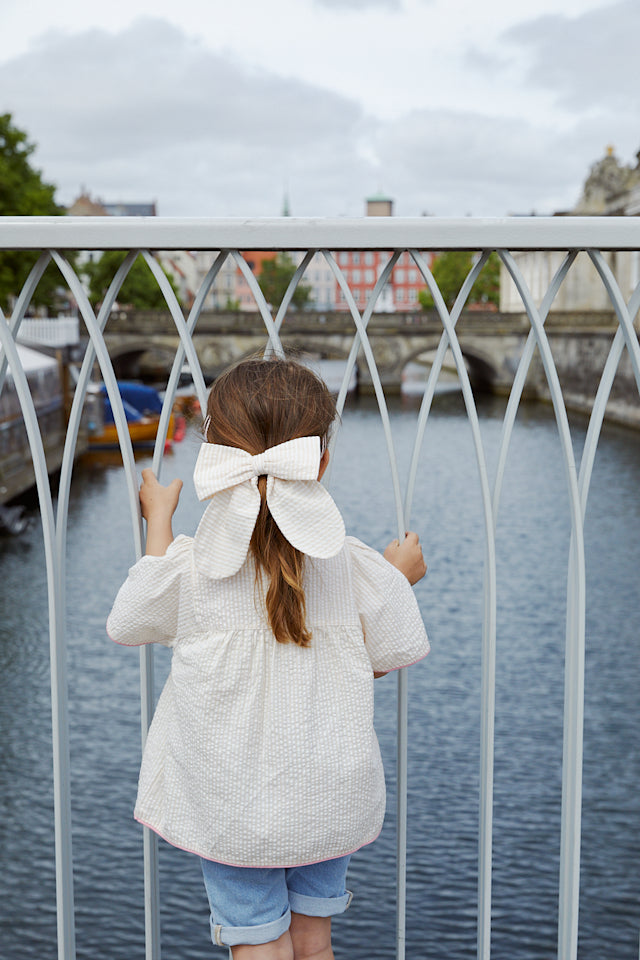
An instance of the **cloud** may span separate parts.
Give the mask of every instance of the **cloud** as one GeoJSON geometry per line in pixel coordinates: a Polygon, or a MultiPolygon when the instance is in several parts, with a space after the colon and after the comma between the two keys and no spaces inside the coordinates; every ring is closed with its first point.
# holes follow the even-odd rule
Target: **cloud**
{"type": "Polygon", "coordinates": [[[402,0],[314,0],[318,5],[327,7],[334,10],[343,11],[362,10],[377,7],[381,7],[399,11],[402,7],[402,0]]]}
{"type": "Polygon", "coordinates": [[[589,111],[596,109],[622,111],[629,114],[637,128],[637,118],[640,111],[640,86],[638,82],[638,38],[640,34],[640,5],[637,0],[621,0],[615,3],[572,17],[561,14],[548,15],[513,27],[504,34],[504,40],[517,46],[528,54],[529,62],[526,80],[528,84],[553,91],[560,105],[570,110],[589,111]]]}
{"type": "Polygon", "coordinates": [[[586,172],[581,158],[589,155],[589,139],[592,132],[585,127],[559,135],[551,128],[537,126],[522,118],[499,117],[468,112],[425,109],[413,112],[379,131],[377,154],[386,189],[398,195],[397,188],[402,185],[403,195],[416,212],[424,211],[441,216],[503,216],[507,214],[550,213],[574,204],[586,172]]]}
{"type": "MultiPolygon", "coordinates": [[[[51,33],[40,39],[36,49],[0,67],[0,89],[12,91],[6,98],[6,108],[14,112],[14,119],[39,145],[38,162],[45,164],[47,177],[58,183],[66,201],[73,198],[82,183],[110,199],[159,197],[161,213],[184,215],[277,214],[285,180],[308,183],[316,177],[320,189],[323,167],[334,170],[333,187],[339,170],[363,170],[356,138],[367,123],[360,107],[351,100],[315,86],[247,66],[232,57],[211,52],[178,29],[160,20],[144,20],[115,35],[96,29],[72,36],[51,33]],[[42,76],[46,76],[46,93],[43,97],[42,76]]],[[[333,194],[325,200],[341,208],[344,199],[333,194]]]]}
{"type": "Polygon", "coordinates": [[[72,35],[48,33],[27,53],[0,66],[0,89],[6,91],[2,106],[39,146],[35,159],[48,180],[58,185],[58,201],[70,204],[84,184],[94,195],[108,201],[156,200],[162,216],[271,216],[279,214],[287,187],[295,216],[360,216],[364,197],[380,187],[396,198],[396,214],[412,217],[426,211],[442,216],[497,216],[534,210],[545,213],[574,205],[590,164],[600,155],[611,134],[603,134],[603,120],[587,111],[566,127],[534,120],[522,109],[516,117],[450,109],[416,109],[389,121],[368,116],[357,101],[317,85],[250,66],[230,54],[214,52],[176,27],[157,19],[140,21],[116,34],[96,29],[72,35]]]}

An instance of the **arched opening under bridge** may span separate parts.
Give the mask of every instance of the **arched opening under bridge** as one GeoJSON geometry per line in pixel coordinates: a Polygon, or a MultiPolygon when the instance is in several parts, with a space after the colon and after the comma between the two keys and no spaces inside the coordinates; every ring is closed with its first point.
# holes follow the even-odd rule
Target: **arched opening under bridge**
{"type": "MultiPolygon", "coordinates": [[[[417,352],[406,359],[401,373],[401,389],[403,393],[419,394],[424,392],[437,352],[437,345],[417,352]]],[[[498,379],[498,371],[489,358],[461,343],[462,354],[473,392],[478,393],[493,393],[498,379]]],[[[459,375],[453,353],[449,347],[445,355],[438,378],[436,392],[447,392],[461,388],[459,375]]]]}

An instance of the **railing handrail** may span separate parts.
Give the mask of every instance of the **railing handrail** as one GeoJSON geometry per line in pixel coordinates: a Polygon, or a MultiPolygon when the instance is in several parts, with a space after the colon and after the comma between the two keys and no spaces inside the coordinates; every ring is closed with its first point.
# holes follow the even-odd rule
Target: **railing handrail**
{"type": "Polygon", "coordinates": [[[1,217],[0,222],[0,249],[66,249],[243,250],[321,250],[404,249],[411,248],[425,250],[461,249],[482,250],[507,249],[512,251],[540,249],[553,250],[636,250],[640,248],[640,217],[517,217],[488,219],[419,217],[413,218],[381,217],[345,218],[210,218],[128,217],[1,217]]]}

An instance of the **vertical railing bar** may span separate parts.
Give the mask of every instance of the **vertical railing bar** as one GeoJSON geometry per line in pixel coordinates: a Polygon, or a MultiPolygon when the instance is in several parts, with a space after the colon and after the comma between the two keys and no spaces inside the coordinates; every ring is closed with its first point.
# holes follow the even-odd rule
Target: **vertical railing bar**
{"type": "MultiPolygon", "coordinates": [[[[449,343],[447,333],[443,330],[429,375],[419,410],[405,496],[405,514],[406,522],[410,524],[410,519],[420,454],[428,417],[431,407],[442,365],[449,343]]],[[[473,286],[479,274],[483,268],[489,256],[489,252],[485,251],[469,272],[457,296],[451,312],[451,325],[455,327],[473,286]]],[[[411,250],[411,256],[416,264],[415,256],[418,252],[411,250]]]]}
{"type": "Polygon", "coordinates": [[[640,392],[640,348],[636,331],[634,330],[632,317],[637,311],[640,304],[640,284],[636,290],[629,304],[636,309],[632,311],[628,308],[621,293],[620,289],[610,268],[606,263],[600,251],[590,251],[589,255],[601,278],[617,315],[619,325],[623,332],[625,340],[637,385],[640,392]]]}
{"type": "MultiPolygon", "coordinates": [[[[75,297],[95,351],[112,409],[122,455],[131,513],[136,558],[142,555],[142,525],[132,445],[122,401],[112,364],[100,329],[83,287],[68,262],[54,251],[52,255],[75,297]]],[[[158,868],[158,844],[156,835],[146,827],[143,831],[143,848],[145,887],[145,947],[147,960],[160,960],[160,934],[158,868]]],[[[145,724],[153,694],[153,664],[144,647],[140,655],[141,673],[141,729],[144,740],[146,728],[145,724]]]]}
{"type": "MultiPolygon", "coordinates": [[[[188,338],[192,338],[195,327],[198,321],[208,293],[221,267],[228,256],[228,251],[221,251],[210,268],[199,289],[186,322],[186,330],[188,338]]],[[[180,340],[172,366],[165,395],[158,434],[166,436],[170,414],[167,397],[171,397],[171,406],[186,353],[182,335],[178,329],[180,340]],[[163,419],[166,418],[166,426],[163,419]]],[[[196,364],[194,384],[202,412],[206,410],[207,392],[200,364],[196,353],[195,358],[196,364]]],[[[154,469],[160,470],[160,463],[156,463],[154,450],[154,469]]]]}
{"type": "MultiPolygon", "coordinates": [[[[495,478],[493,500],[494,520],[496,524],[507,457],[513,429],[526,379],[536,346],[535,330],[531,329],[528,334],[524,349],[517,368],[504,417],[495,478]]],[[[540,322],[544,324],[560,287],[577,255],[577,251],[571,251],[566,256],[554,276],[541,304],[540,311],[540,322]]],[[[502,261],[503,251],[497,251],[502,261]]]]}
{"type": "MultiPolygon", "coordinates": [[[[82,405],[73,398],[77,411],[74,417],[73,406],[66,436],[59,483],[57,519],[54,525],[56,586],[54,607],[50,607],[50,630],[52,650],[52,703],[53,725],[52,731],[54,756],[54,803],[60,811],[59,821],[63,825],[57,836],[56,846],[57,872],[57,887],[61,890],[60,923],[63,929],[62,941],[65,951],[75,952],[75,940],[73,898],[73,866],[70,809],[68,716],[67,712],[66,647],[65,614],[64,545],[66,541],[66,505],[68,501],[68,481],[82,405]],[[69,447],[69,430],[73,430],[71,447],[69,447]],[[70,940],[69,928],[73,929],[73,944],[70,940]]],[[[22,290],[12,317],[12,330],[16,335],[37,283],[51,259],[50,252],[46,252],[39,258],[22,290]]]]}
{"type": "MultiPolygon", "coordinates": [[[[44,252],[35,264],[26,279],[15,305],[11,318],[8,323],[0,307],[0,321],[7,323],[15,342],[19,329],[34,292],[50,260],[49,252],[44,252]]],[[[7,358],[0,346],[0,394],[2,393],[7,367],[7,358]]]]}
{"type": "MultiPolygon", "coordinates": [[[[220,251],[200,287],[186,323],[172,288],[163,270],[153,257],[145,250],[144,257],[159,285],[171,314],[179,336],[179,342],[166,389],[153,455],[153,469],[158,478],[161,472],[163,448],[182,364],[186,353],[202,411],[206,410],[206,389],[199,361],[192,338],[193,331],[198,320],[209,290],[228,255],[228,251],[220,251]]],[[[158,843],[156,834],[145,828],[145,894],[146,942],[147,960],[157,960],[160,956],[159,884],[158,843]]],[[[153,652],[149,644],[140,650],[142,681],[144,685],[144,694],[141,704],[142,743],[143,749],[154,710],[153,682],[154,672],[153,652]]]]}
{"type": "Polygon", "coordinates": [[[68,733],[66,653],[63,635],[58,636],[61,570],[57,568],[55,554],[55,523],[45,455],[37,418],[26,375],[21,366],[17,349],[7,325],[2,323],[0,327],[0,343],[11,370],[27,432],[33,465],[42,521],[47,579],[50,649],[50,672],[52,723],[54,812],[58,956],[59,960],[76,960],[74,913],[73,867],[71,844],[71,818],[68,733]]]}
{"type": "Polygon", "coordinates": [[[583,740],[585,614],[586,601],[584,535],[577,474],[566,409],[559,381],[546,334],[532,296],[511,254],[504,252],[501,257],[518,290],[535,333],[549,388],[562,448],[570,502],[572,532],[569,556],[565,667],[565,696],[563,746],[563,776],[559,906],[558,960],[576,960],[578,927],[583,740]]]}
{"type": "MultiPolygon", "coordinates": [[[[184,356],[186,354],[202,408],[206,408],[206,388],[190,331],[185,321],[183,313],[169,280],[157,260],[147,251],[143,251],[143,256],[159,286],[172,317],[180,341],[172,367],[164,399],[154,447],[153,462],[153,469],[157,477],[160,478],[164,448],[178,380],[184,356]]],[[[191,312],[190,319],[195,324],[199,315],[199,309],[197,313],[191,312]]],[[[153,712],[153,703],[148,719],[150,724],[153,712]]],[[[211,283],[215,277],[217,269],[210,281],[211,283]]],[[[203,296],[200,305],[205,301],[203,296]]]]}
{"type": "MultiPolygon", "coordinates": [[[[363,326],[366,330],[378,300],[398,259],[403,251],[396,250],[385,265],[378,278],[363,312],[361,320],[363,326]]],[[[341,389],[337,399],[337,408],[340,416],[345,403],[351,376],[355,366],[360,345],[360,338],[356,329],[352,346],[349,355],[341,389]]],[[[322,251],[330,268],[329,257],[334,258],[328,251],[322,251]]],[[[335,260],[335,269],[340,269],[335,260]]]]}
{"type": "Polygon", "coordinates": [[[280,340],[274,321],[263,293],[259,285],[255,276],[241,254],[239,250],[232,250],[232,255],[243,275],[254,297],[255,301],[264,323],[268,335],[269,341],[267,345],[267,350],[272,350],[279,356],[284,356],[284,352],[280,340]]]}
{"type": "Polygon", "coordinates": [[[383,426],[392,476],[392,480],[396,509],[397,528],[399,537],[403,539],[405,532],[405,527],[402,509],[402,501],[396,459],[388,410],[376,362],[371,347],[366,329],[362,322],[361,316],[344,276],[332,257],[328,263],[335,277],[343,292],[356,327],[370,372],[383,426]]]}
{"type": "Polygon", "coordinates": [[[404,960],[406,952],[406,917],[407,895],[406,889],[408,814],[408,675],[407,669],[397,670],[397,723],[396,796],[397,826],[396,859],[396,887],[397,907],[396,930],[396,952],[397,960],[404,960]]]}
{"type": "MultiPolygon", "coordinates": [[[[593,406],[582,455],[578,483],[583,524],[592,468],[607,401],[624,344],[623,330],[619,326],[608,356],[593,406]]],[[[494,497],[494,508],[497,514],[498,503],[511,428],[535,345],[535,337],[533,329],[529,335],[518,369],[505,418],[494,497]]],[[[570,547],[569,570],[567,589],[567,632],[575,630],[574,625],[579,614],[575,609],[579,601],[579,583],[576,579],[575,539],[572,534],[570,547]]],[[[565,260],[557,272],[541,306],[541,323],[545,320],[558,289],[577,253],[573,251],[565,260]]],[[[630,312],[634,315],[640,304],[640,287],[630,302],[630,312]]],[[[619,297],[617,305],[619,314],[624,305],[619,297]]],[[[631,341],[637,349],[637,341],[631,336],[631,341]]],[[[562,936],[560,941],[566,944],[566,937],[562,936]]],[[[574,711],[579,710],[573,699],[574,711]]],[[[636,363],[636,379],[638,379],[638,367],[636,363]]],[[[564,881],[561,886],[566,889],[564,881]]]]}
{"type": "Polygon", "coordinates": [[[422,255],[414,250],[412,255],[426,282],[450,344],[461,384],[469,424],[472,432],[482,496],[485,533],[484,600],[482,652],[480,759],[480,800],[478,856],[478,924],[477,953],[479,960],[486,960],[490,957],[491,921],[491,890],[494,756],[496,638],[496,556],[494,526],[488,476],[477,412],[468,374],[458,339],[440,291],[422,255]]]}
{"type": "Polygon", "coordinates": [[[304,258],[298,266],[288,286],[277,312],[274,322],[275,330],[279,333],[284,318],[294,294],[303,275],[307,267],[315,254],[315,250],[310,250],[305,253],[304,258]]]}
{"type": "MultiPolygon", "coordinates": [[[[608,355],[593,405],[580,465],[579,485],[583,518],[585,514],[592,470],[607,403],[613,382],[625,345],[625,332],[621,323],[618,327],[608,355]]],[[[630,299],[628,309],[630,320],[640,308],[640,284],[630,299]]],[[[640,394],[640,363],[635,363],[634,371],[639,392],[640,394]]],[[[631,343],[634,343],[633,328],[631,343]]]]}
{"type": "MultiPolygon", "coordinates": [[[[95,354],[92,338],[86,348],[81,369],[75,389],[68,422],[58,488],[58,497],[56,517],[56,549],[57,563],[60,574],[60,602],[58,608],[58,636],[66,639],[66,581],[63,573],[66,569],[67,523],[71,480],[78,434],[88,385],[91,375],[95,354]]],[[[106,294],[96,322],[99,332],[103,330],[119,291],[137,255],[135,252],[129,254],[118,270],[106,294]]],[[[133,516],[134,524],[138,518],[133,516]]]]}
{"type": "MultiPolygon", "coordinates": [[[[56,528],[57,536],[57,555],[61,570],[66,568],[66,541],[68,509],[71,483],[77,439],[89,382],[91,377],[95,355],[93,340],[89,339],[75,389],[68,421],[58,489],[58,498],[56,528]]],[[[101,335],[119,291],[137,255],[135,251],[128,255],[118,269],[105,296],[96,320],[96,326],[101,335]]],[[[132,514],[132,520],[137,524],[137,514],[132,514]]]]}
{"type": "MultiPolygon", "coordinates": [[[[102,330],[98,327],[95,315],[83,286],[68,261],[56,251],[52,251],[52,257],[66,281],[76,300],[77,305],[87,329],[96,355],[112,410],[121,449],[132,517],[138,521],[140,517],[137,482],[135,474],[135,462],[125,414],[113,367],[102,334],[102,330]]],[[[138,556],[142,553],[141,528],[140,524],[136,523],[133,530],[135,545],[138,556]]]]}
{"type": "MultiPolygon", "coordinates": [[[[344,407],[352,374],[355,367],[360,346],[360,337],[356,329],[344,373],[341,387],[337,397],[336,406],[338,419],[341,417],[344,407]]],[[[368,302],[362,315],[362,325],[366,329],[378,299],[387,281],[390,274],[402,251],[396,250],[393,254],[378,278],[368,302]]],[[[326,250],[321,250],[323,256],[335,275],[335,271],[340,269],[331,253],[326,250]]],[[[329,484],[332,465],[331,459],[325,475],[325,484],[329,484]]],[[[330,449],[333,456],[337,436],[333,435],[330,445],[330,449]]]]}
{"type": "MultiPolygon", "coordinates": [[[[396,904],[396,960],[404,960],[406,949],[406,855],[407,833],[407,766],[408,690],[406,677],[402,678],[404,671],[399,670],[397,684],[398,708],[397,754],[397,778],[396,787],[397,803],[396,904]]],[[[404,539],[406,529],[404,519],[397,464],[386,400],[367,332],[346,279],[332,256],[327,256],[327,261],[343,293],[356,327],[369,369],[383,425],[391,471],[397,518],[398,539],[404,539]]],[[[379,280],[380,290],[384,284],[383,279],[391,270],[401,251],[396,251],[379,280]]],[[[375,289],[371,299],[369,317],[377,296],[375,289]]]]}

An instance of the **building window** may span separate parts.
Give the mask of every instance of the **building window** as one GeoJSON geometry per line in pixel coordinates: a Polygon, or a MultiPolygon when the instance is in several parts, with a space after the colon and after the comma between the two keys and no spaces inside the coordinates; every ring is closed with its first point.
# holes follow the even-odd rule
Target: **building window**
{"type": "Polygon", "coordinates": [[[405,298],[404,296],[405,292],[404,289],[397,289],[396,292],[396,301],[399,302],[403,302],[405,298]]]}
{"type": "Polygon", "coordinates": [[[358,283],[360,282],[360,278],[361,272],[359,269],[356,269],[352,271],[352,276],[351,278],[354,283],[358,283]]]}
{"type": "Polygon", "coordinates": [[[375,258],[373,252],[368,251],[364,255],[364,263],[367,265],[373,265],[375,262],[375,258]]]}
{"type": "Polygon", "coordinates": [[[365,281],[367,283],[373,283],[374,281],[374,272],[372,269],[368,269],[364,271],[365,281]]]}
{"type": "Polygon", "coordinates": [[[338,257],[340,265],[344,266],[348,264],[349,262],[349,253],[347,252],[341,252],[338,257]]]}
{"type": "Polygon", "coordinates": [[[355,251],[352,255],[352,260],[353,264],[360,264],[360,253],[355,251]]]}
{"type": "Polygon", "coordinates": [[[405,271],[402,269],[396,269],[395,272],[394,279],[396,283],[404,283],[405,279],[405,271]]]}

